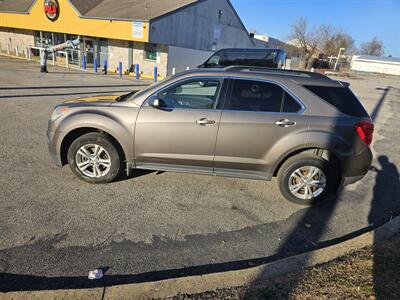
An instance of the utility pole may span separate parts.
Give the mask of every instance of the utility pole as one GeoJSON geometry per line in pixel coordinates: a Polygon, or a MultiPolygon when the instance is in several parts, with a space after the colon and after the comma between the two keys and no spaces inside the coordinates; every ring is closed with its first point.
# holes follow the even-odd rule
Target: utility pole
{"type": "Polygon", "coordinates": [[[345,48],[340,48],[339,51],[336,62],[334,68],[335,71],[337,68],[338,63],[339,61],[341,52],[345,50],[345,48]]]}

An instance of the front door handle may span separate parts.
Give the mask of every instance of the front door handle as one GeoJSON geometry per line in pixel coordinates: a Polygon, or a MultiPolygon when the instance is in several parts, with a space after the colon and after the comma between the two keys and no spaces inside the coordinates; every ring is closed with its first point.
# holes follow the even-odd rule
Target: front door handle
{"type": "Polygon", "coordinates": [[[280,120],[275,122],[275,124],[281,127],[285,127],[292,126],[296,125],[296,122],[286,119],[282,119],[280,120]]]}
{"type": "Polygon", "coordinates": [[[204,126],[212,124],[215,124],[215,121],[214,120],[210,120],[206,118],[202,118],[198,120],[195,122],[199,125],[204,126]]]}

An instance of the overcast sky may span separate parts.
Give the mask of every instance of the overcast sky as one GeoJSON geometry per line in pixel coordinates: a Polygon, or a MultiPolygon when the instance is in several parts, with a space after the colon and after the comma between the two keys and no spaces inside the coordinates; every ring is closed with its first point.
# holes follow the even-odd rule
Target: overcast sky
{"type": "Polygon", "coordinates": [[[400,57],[400,0],[231,0],[231,1],[244,23],[248,30],[255,29],[259,32],[282,40],[287,42],[290,31],[290,25],[300,17],[306,17],[311,25],[329,24],[344,30],[348,33],[355,39],[357,48],[363,42],[370,40],[375,36],[382,40],[385,46],[385,56],[390,54],[396,57],[400,57]]]}

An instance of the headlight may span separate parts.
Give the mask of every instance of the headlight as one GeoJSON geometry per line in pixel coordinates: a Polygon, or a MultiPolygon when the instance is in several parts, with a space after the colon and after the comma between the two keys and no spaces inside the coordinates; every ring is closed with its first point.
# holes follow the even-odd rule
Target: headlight
{"type": "Polygon", "coordinates": [[[56,107],[51,116],[51,122],[54,122],[56,120],[67,111],[68,111],[69,108],[64,106],[59,106],[61,107],[56,107]]]}

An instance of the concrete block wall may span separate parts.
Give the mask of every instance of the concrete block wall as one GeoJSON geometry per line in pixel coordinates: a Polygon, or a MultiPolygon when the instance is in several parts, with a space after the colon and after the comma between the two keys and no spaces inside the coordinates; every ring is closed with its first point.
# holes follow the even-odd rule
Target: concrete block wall
{"type": "Polygon", "coordinates": [[[122,62],[123,67],[123,71],[127,70],[129,68],[128,64],[129,60],[129,43],[128,41],[118,40],[109,39],[108,42],[108,68],[111,70],[117,70],[117,68],[119,64],[119,62],[122,62]]]}
{"type": "Polygon", "coordinates": [[[168,46],[164,45],[157,45],[158,56],[156,61],[149,60],[145,59],[145,43],[137,42],[133,42],[133,64],[140,64],[140,72],[145,75],[152,76],[154,71],[154,66],[157,66],[159,76],[166,77],[167,73],[168,57],[168,46]]]}
{"type": "MultiPolygon", "coordinates": [[[[139,64],[140,68],[140,73],[149,76],[153,76],[154,66],[157,66],[159,76],[166,77],[167,73],[168,55],[168,46],[162,45],[157,45],[158,57],[156,61],[149,60],[145,59],[145,43],[137,42],[133,42],[132,57],[132,64],[139,64]]],[[[115,40],[110,39],[108,42],[108,62],[110,70],[117,70],[118,65],[121,60],[123,67],[123,71],[128,70],[130,66],[129,63],[129,41],[115,40]]]]}
{"type": "Polygon", "coordinates": [[[6,28],[0,27],[0,48],[3,52],[7,52],[7,44],[10,50],[10,54],[15,55],[15,50],[17,46],[18,48],[19,56],[25,56],[28,46],[34,46],[35,39],[34,31],[27,30],[13,29],[6,28]]]}

